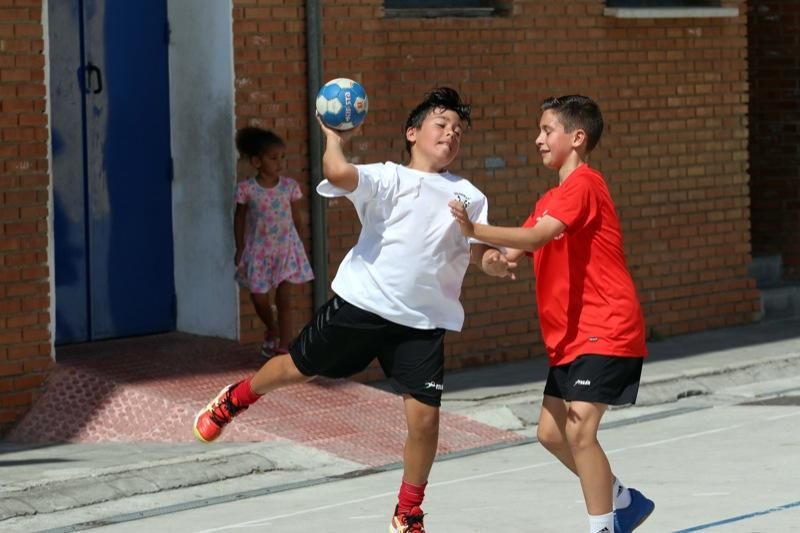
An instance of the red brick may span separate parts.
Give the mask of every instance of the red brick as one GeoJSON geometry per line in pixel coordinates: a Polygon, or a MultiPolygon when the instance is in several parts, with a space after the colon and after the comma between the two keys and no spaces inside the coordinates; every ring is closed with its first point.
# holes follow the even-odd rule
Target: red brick
{"type": "MultiPolygon", "coordinates": [[[[324,70],[327,76],[346,75],[362,80],[371,96],[371,112],[359,138],[347,148],[360,161],[398,160],[404,149],[399,129],[408,110],[432,85],[454,83],[473,103],[475,125],[467,134],[454,170],[467,176],[489,196],[492,219],[507,225],[521,224],[538,195],[554,184],[553,174],[542,168],[532,142],[539,102],[546,96],[588,87],[604,108],[608,128],[591,161],[607,175],[622,219],[629,263],[643,299],[648,324],[664,335],[751,321],[758,296],[745,272],[751,254],[749,224],[739,224],[753,212],[753,253],[780,253],[800,272],[800,233],[789,215],[797,212],[797,159],[785,157],[798,145],[795,100],[787,97],[797,83],[777,74],[789,72],[797,23],[775,25],[757,8],[791,9],[779,0],[758,0],[738,18],[642,21],[615,20],[602,16],[602,2],[532,2],[515,5],[513,16],[488,19],[384,19],[378,1],[323,1],[324,70]],[[748,57],[762,83],[748,95],[748,57]],[[500,156],[507,162],[504,169],[485,169],[485,157],[500,156]],[[753,142],[764,157],[748,158],[748,142],[753,142]],[[753,203],[748,205],[748,163],[752,174],[753,203]],[[770,127],[782,131],[779,141],[770,140],[770,127]],[[768,50],[777,50],[790,59],[771,58],[768,50]],[[755,135],[748,138],[748,119],[755,135]],[[775,101],[785,107],[763,105],[775,101]]],[[[35,315],[37,327],[49,322],[47,206],[49,181],[40,0],[3,1],[0,28],[4,62],[0,86],[0,190],[2,194],[1,269],[17,271],[20,279],[43,279],[43,283],[9,283],[0,285],[0,308],[18,317],[4,316],[6,327],[35,315]]],[[[290,142],[286,163],[309,197],[312,193],[307,158],[309,116],[306,111],[304,5],[300,0],[235,0],[233,7],[236,125],[256,124],[275,129],[290,142]]],[[[471,268],[462,293],[467,316],[466,332],[447,347],[448,368],[540,355],[529,262],[522,263],[526,286],[488,279],[471,268]],[[514,298],[515,305],[505,308],[498,301],[514,298]]],[[[329,272],[316,274],[332,277],[341,258],[354,242],[360,226],[349,201],[327,201],[329,272]]],[[[18,356],[20,348],[35,367],[48,359],[49,341],[40,327],[29,344],[14,341],[5,356],[18,356]]],[[[241,342],[258,344],[263,328],[245,294],[241,294],[241,342]]],[[[296,291],[292,311],[299,324],[311,314],[310,284],[296,291]]],[[[309,218],[297,229],[310,249],[309,218]]],[[[238,164],[240,177],[251,171],[246,164],[238,164]]],[[[365,375],[381,374],[373,367],[365,375]]]]}
{"type": "Polygon", "coordinates": [[[0,402],[5,408],[16,406],[27,406],[31,404],[33,397],[32,393],[21,391],[22,392],[7,393],[0,396],[0,402]]]}
{"type": "Polygon", "coordinates": [[[22,363],[14,362],[0,361],[0,376],[14,376],[18,375],[23,371],[23,367],[22,363]]]}
{"type": "Polygon", "coordinates": [[[28,359],[39,355],[39,349],[37,344],[17,344],[19,345],[10,346],[8,349],[7,359],[12,360],[28,359]]]}
{"type": "MultiPolygon", "coordinates": [[[[42,374],[30,374],[27,375],[15,377],[13,381],[13,386],[14,390],[20,391],[39,388],[46,379],[46,375],[42,374]]],[[[1,386],[0,390],[2,390],[1,386]]]]}

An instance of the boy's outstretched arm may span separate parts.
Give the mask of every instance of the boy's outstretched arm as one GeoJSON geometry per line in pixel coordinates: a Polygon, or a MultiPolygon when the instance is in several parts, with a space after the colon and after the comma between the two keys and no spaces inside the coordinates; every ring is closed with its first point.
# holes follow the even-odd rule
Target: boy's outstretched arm
{"type": "Polygon", "coordinates": [[[545,214],[533,227],[526,228],[520,227],[501,227],[474,223],[470,220],[464,207],[458,201],[450,201],[448,204],[452,214],[458,223],[464,235],[495,245],[529,251],[533,251],[543,246],[566,230],[566,225],[560,220],[545,214]]]}
{"type": "Polygon", "coordinates": [[[351,164],[347,161],[342,148],[343,144],[349,139],[354,129],[347,132],[341,132],[332,129],[325,125],[317,115],[317,120],[326,138],[325,147],[322,159],[323,173],[324,177],[333,185],[351,192],[355,190],[358,184],[358,172],[355,166],[351,164]]]}
{"type": "Polygon", "coordinates": [[[485,273],[491,276],[504,278],[509,277],[513,280],[517,278],[511,270],[517,267],[517,263],[508,259],[504,254],[497,249],[487,245],[478,243],[473,243],[470,247],[470,263],[478,265],[485,273]]]}
{"type": "Polygon", "coordinates": [[[504,255],[509,262],[517,263],[521,257],[522,258],[525,254],[525,251],[521,249],[511,248],[506,247],[504,255]]]}

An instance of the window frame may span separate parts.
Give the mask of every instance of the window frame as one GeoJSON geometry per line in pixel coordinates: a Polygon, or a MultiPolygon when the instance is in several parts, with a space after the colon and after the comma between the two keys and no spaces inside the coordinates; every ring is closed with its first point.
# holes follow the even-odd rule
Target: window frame
{"type": "Polygon", "coordinates": [[[633,19],[678,18],[730,18],[739,16],[739,7],[722,7],[720,0],[607,0],[604,10],[604,16],[616,18],[633,19]]]}
{"type": "Polygon", "coordinates": [[[384,0],[383,5],[385,18],[432,18],[455,17],[469,18],[482,17],[490,17],[502,15],[508,13],[507,1],[502,0],[384,0]]]}
{"type": "Polygon", "coordinates": [[[695,8],[720,7],[720,0],[606,0],[606,7],[625,8],[695,8]]]}

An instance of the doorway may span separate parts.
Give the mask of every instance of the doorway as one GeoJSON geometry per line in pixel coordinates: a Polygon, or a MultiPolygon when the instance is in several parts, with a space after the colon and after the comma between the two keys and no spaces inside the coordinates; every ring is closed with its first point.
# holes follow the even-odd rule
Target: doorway
{"type": "Polygon", "coordinates": [[[56,344],[62,344],[175,330],[176,320],[173,247],[168,48],[169,36],[166,0],[61,0],[48,2],[54,233],[56,344]]]}

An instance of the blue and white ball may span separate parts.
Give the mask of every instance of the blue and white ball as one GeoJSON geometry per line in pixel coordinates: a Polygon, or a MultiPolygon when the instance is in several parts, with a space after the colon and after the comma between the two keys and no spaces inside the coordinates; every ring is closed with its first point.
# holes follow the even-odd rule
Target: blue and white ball
{"type": "Polygon", "coordinates": [[[362,123],[367,113],[368,107],[368,98],[364,87],[356,81],[346,78],[338,78],[325,83],[318,93],[316,99],[316,109],[323,122],[331,128],[342,131],[353,129],[362,123]]]}

